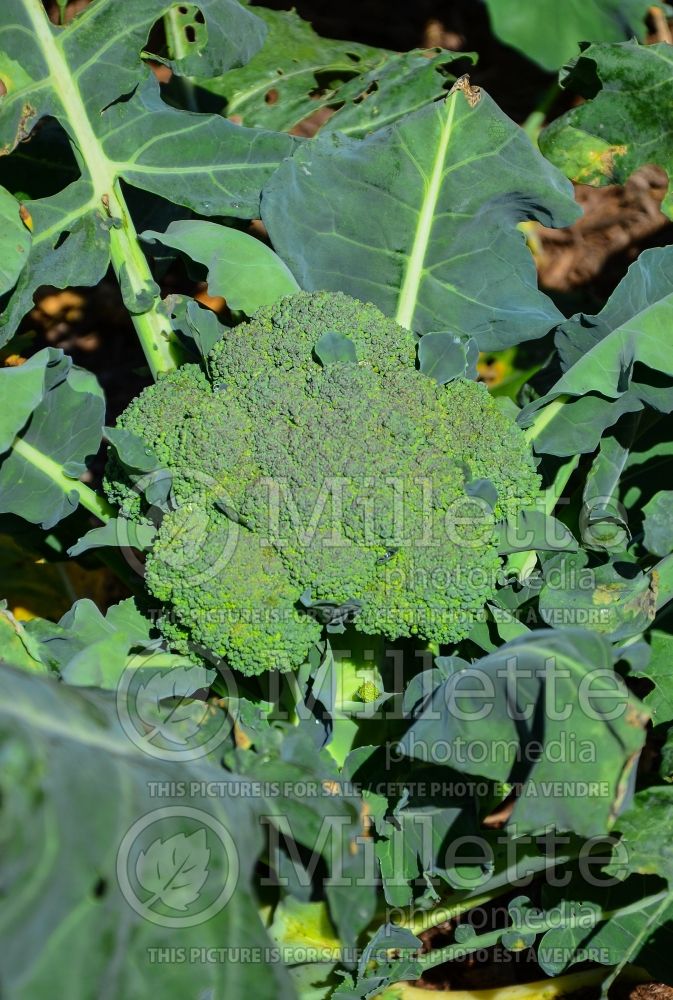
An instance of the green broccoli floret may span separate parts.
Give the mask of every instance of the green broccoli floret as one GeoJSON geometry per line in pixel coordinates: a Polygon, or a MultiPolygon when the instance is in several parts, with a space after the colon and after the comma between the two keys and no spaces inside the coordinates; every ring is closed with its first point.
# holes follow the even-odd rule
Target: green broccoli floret
{"type": "Polygon", "coordinates": [[[236,524],[215,508],[205,509],[198,504],[188,503],[166,514],[146,564],[146,583],[151,593],[173,609],[174,614],[161,620],[162,630],[184,647],[188,634],[218,656],[224,656],[247,676],[275,669],[288,670],[304,660],[307,650],[320,638],[321,628],[317,621],[295,609],[297,595],[278,556],[271,547],[262,545],[249,530],[236,524]]]}
{"type": "MultiPolygon", "coordinates": [[[[147,562],[147,588],[165,607],[161,630],[180,647],[191,641],[207,648],[246,674],[299,666],[323,627],[310,615],[314,603],[360,606],[353,626],[363,634],[394,640],[407,635],[438,643],[453,643],[467,635],[484,602],[493,596],[500,564],[494,539],[493,522],[532,504],[539,492],[539,478],[523,434],[498,407],[483,385],[463,379],[441,386],[416,370],[414,336],[374,308],[340,293],[299,293],[261,310],[217,343],[208,359],[208,378],[195,366],[186,366],[144,391],[126,410],[118,424],[143,439],[172,477],[172,499],[147,562]],[[314,346],[328,332],[350,338],[356,359],[322,364],[314,346]],[[468,484],[475,479],[489,479],[498,493],[493,510],[473,496],[468,484]]],[[[114,456],[107,469],[107,492],[128,517],[146,517],[147,506],[114,456]]]]}

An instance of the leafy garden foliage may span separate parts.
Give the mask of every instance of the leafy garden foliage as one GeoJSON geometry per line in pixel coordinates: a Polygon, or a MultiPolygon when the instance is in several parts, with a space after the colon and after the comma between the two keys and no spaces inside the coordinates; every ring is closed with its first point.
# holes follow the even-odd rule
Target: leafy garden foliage
{"type": "Polygon", "coordinates": [[[405,997],[408,983],[432,967],[488,949],[530,950],[557,992],[600,985],[605,998],[627,964],[664,980],[673,907],[673,696],[670,603],[673,593],[671,247],[643,251],[603,307],[569,316],[541,289],[521,225],[567,226],[579,216],[570,181],[614,184],[648,161],[668,169],[668,44],[641,45],[648,2],[486,3],[494,32],[547,71],[561,67],[561,85],[587,99],[547,125],[537,146],[463,72],[477,57],[436,50],[399,53],[322,38],[295,14],[249,7],[234,0],[94,0],[65,25],[51,24],[40,0],[6,0],[0,27],[0,399],[0,560],[9,603],[0,605],[1,994],[12,1000],[116,996],[405,997]],[[108,428],[102,385],[60,349],[38,346],[19,328],[40,287],[95,286],[111,268],[145,355],[147,387],[108,428]],[[186,295],[161,296],[161,275],[178,258],[228,306],[217,315],[186,295]],[[513,377],[491,393],[475,379],[480,350],[516,359],[513,377]],[[104,566],[120,580],[114,596],[78,597],[76,570],[104,566]],[[504,920],[477,934],[475,914],[505,894],[504,920]],[[455,928],[445,947],[418,935],[440,923],[455,928]],[[318,111],[316,138],[289,135],[318,111]],[[249,234],[250,219],[262,219],[268,241],[249,234]]]}

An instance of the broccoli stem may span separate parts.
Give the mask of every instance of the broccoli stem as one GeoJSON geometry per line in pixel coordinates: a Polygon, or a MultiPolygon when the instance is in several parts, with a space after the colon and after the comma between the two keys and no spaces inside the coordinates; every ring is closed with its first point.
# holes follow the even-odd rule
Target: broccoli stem
{"type": "MultiPolygon", "coordinates": [[[[120,225],[110,230],[110,245],[111,261],[130,315],[153,378],[173,370],[181,363],[182,353],[167,316],[161,314],[159,308],[161,301],[147,260],[140,246],[138,235],[131,218],[118,182],[114,183],[114,204],[120,225]]],[[[111,211],[112,205],[110,200],[106,203],[111,211]]]]}
{"type": "Polygon", "coordinates": [[[326,748],[341,768],[354,746],[367,713],[367,700],[374,700],[383,690],[381,671],[384,666],[386,656],[385,641],[382,636],[367,636],[350,629],[342,636],[334,637],[332,644],[333,668],[335,673],[336,693],[334,704],[332,739],[326,748]]]}

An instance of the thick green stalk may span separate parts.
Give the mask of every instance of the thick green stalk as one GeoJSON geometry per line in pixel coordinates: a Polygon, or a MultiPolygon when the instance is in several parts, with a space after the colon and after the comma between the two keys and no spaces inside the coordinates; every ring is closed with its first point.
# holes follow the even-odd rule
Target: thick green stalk
{"type": "Polygon", "coordinates": [[[125,301],[153,378],[173,370],[180,364],[183,356],[167,316],[160,311],[161,300],[147,260],[140,246],[138,235],[129,213],[119,185],[116,181],[113,186],[114,201],[110,198],[106,203],[112,213],[113,207],[118,214],[114,219],[121,224],[110,231],[110,245],[111,261],[116,275],[125,294],[125,301]],[[134,301],[145,307],[136,312],[133,305],[134,301]]]}
{"type": "Polygon", "coordinates": [[[41,0],[24,0],[25,9],[30,18],[35,38],[49,70],[49,83],[56,93],[64,110],[75,154],[89,176],[92,187],[91,208],[106,214],[112,222],[110,234],[112,264],[123,291],[126,303],[153,376],[173,370],[180,361],[179,346],[168,320],[159,310],[161,301],[147,261],[140,247],[137,234],[117,179],[116,164],[109,160],[90,121],[80,92],[71,72],[61,44],[60,33],[49,21],[41,0]]]}

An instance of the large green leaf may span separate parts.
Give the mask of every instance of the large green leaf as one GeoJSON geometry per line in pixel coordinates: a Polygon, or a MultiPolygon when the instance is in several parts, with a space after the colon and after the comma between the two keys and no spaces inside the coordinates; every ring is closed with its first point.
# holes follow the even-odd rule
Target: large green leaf
{"type": "Polygon", "coordinates": [[[119,725],[114,695],[92,689],[85,692],[5,666],[0,667],[0,735],[2,823],[0,830],[3,897],[0,925],[3,943],[2,994],[7,1000],[37,1000],[50,995],[79,1000],[98,1000],[105,996],[139,1000],[155,995],[170,1000],[192,996],[226,997],[252,995],[269,1000],[292,994],[280,963],[237,962],[233,951],[216,960],[199,960],[200,949],[264,948],[268,944],[250,886],[252,870],[263,843],[259,816],[263,800],[227,793],[237,779],[209,763],[161,761],[147,755],[130,741],[119,725]],[[208,795],[200,791],[210,780],[221,793],[208,795]],[[186,948],[187,959],[180,961],[177,952],[159,950],[186,948]],[[159,786],[168,794],[156,797],[159,786]]]}
{"type": "Polygon", "coordinates": [[[420,332],[443,331],[475,337],[481,349],[498,348],[544,335],[561,318],[553,303],[537,289],[534,261],[516,224],[524,219],[538,219],[546,225],[568,225],[578,214],[569,185],[534,149],[525,134],[499,110],[487,94],[469,85],[465,77],[455,85],[446,100],[416,112],[396,124],[359,140],[333,133],[306,144],[275,173],[263,191],[262,214],[274,246],[304,289],[341,289],[365,301],[372,301],[403,325],[420,332]]]}
{"type": "Polygon", "coordinates": [[[555,71],[578,53],[581,42],[591,41],[602,42],[620,41],[635,35],[642,39],[645,34],[645,17],[652,0],[567,0],[562,4],[549,0],[486,0],[495,34],[505,43],[517,49],[549,71],[555,71]]]}
{"type": "Polygon", "coordinates": [[[528,427],[536,420],[535,448],[539,451],[561,456],[591,451],[596,447],[605,428],[614,424],[624,413],[640,410],[646,404],[668,414],[673,408],[673,355],[670,350],[670,325],[673,319],[673,247],[645,250],[631,267],[601,312],[594,317],[579,313],[558,327],[556,342],[564,373],[547,394],[524,408],[519,417],[522,426],[528,427]]]}
{"type": "MultiPolygon", "coordinates": [[[[4,411],[0,421],[0,513],[15,513],[29,521],[50,527],[75,510],[83,498],[95,497],[91,490],[80,483],[79,478],[86,470],[86,460],[96,454],[102,438],[105,404],[102,390],[93,374],[72,364],[71,359],[60,350],[45,348],[20,367],[0,369],[0,395],[3,400],[4,411]]],[[[103,499],[93,502],[90,509],[102,517],[109,508],[103,499]]]]}
{"type": "MultiPolygon", "coordinates": [[[[168,0],[97,0],[63,29],[49,23],[40,0],[7,0],[0,29],[0,77],[8,92],[0,102],[0,153],[8,154],[48,115],[56,119],[68,133],[81,173],[80,178],[54,195],[25,203],[34,223],[31,253],[3,316],[0,344],[9,337],[32,304],[34,291],[41,285],[94,284],[103,276],[112,256],[128,308],[136,315],[150,311],[158,295],[137,242],[120,186],[120,179],[206,215],[221,214],[249,217],[258,213],[260,187],[297,140],[261,131],[243,129],[215,115],[194,115],[170,107],[161,100],[157,79],[140,57],[153,24],[172,6],[168,0]]],[[[264,24],[233,0],[201,0],[209,44],[171,64],[176,72],[193,73],[197,67],[217,74],[250,57],[263,41],[264,24]]]]}
{"type": "Polygon", "coordinates": [[[509,642],[485,658],[457,669],[437,689],[401,741],[400,749],[411,756],[449,766],[463,772],[522,784],[509,822],[517,835],[538,832],[551,826],[589,837],[602,834],[611,825],[623,802],[627,780],[644,739],[648,713],[629,696],[612,669],[611,647],[602,637],[580,629],[536,631],[509,642]],[[589,785],[593,788],[591,811],[585,808],[589,785]]]}
{"type": "Polygon", "coordinates": [[[445,51],[396,53],[353,42],[322,38],[293,11],[278,11],[255,7],[255,12],[268,26],[268,35],[262,48],[247,65],[211,79],[198,79],[199,86],[226,99],[224,113],[245,125],[283,130],[289,130],[319,110],[324,108],[337,109],[327,126],[357,135],[388,123],[438,98],[455,79],[449,68],[461,56],[445,51]]]}
{"type": "Polygon", "coordinates": [[[664,968],[670,968],[670,963],[661,958],[662,949],[670,948],[671,924],[673,917],[673,853],[670,846],[673,829],[673,788],[656,786],[638,792],[629,810],[618,820],[617,828],[621,836],[620,851],[605,871],[622,880],[629,873],[661,876],[668,881],[668,890],[660,893],[658,902],[646,910],[629,940],[623,943],[619,964],[608,981],[604,985],[602,1000],[607,997],[607,990],[621,968],[641,955],[648,968],[652,959],[652,972],[656,975],[664,968]]]}
{"type": "MultiPolygon", "coordinates": [[[[673,138],[670,133],[668,108],[673,97],[673,48],[665,43],[643,46],[633,43],[589,45],[562,80],[565,87],[588,99],[555,121],[540,134],[540,146],[547,157],[575,181],[599,186],[625,182],[632,172],[644,164],[657,163],[670,174],[673,167],[673,138]]],[[[661,209],[673,217],[673,194],[670,185],[661,209]]]]}

